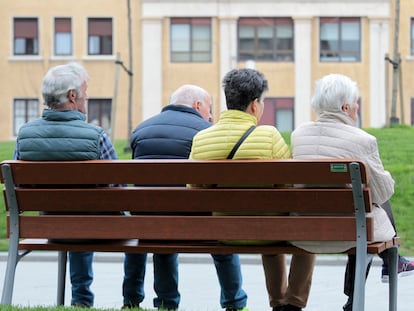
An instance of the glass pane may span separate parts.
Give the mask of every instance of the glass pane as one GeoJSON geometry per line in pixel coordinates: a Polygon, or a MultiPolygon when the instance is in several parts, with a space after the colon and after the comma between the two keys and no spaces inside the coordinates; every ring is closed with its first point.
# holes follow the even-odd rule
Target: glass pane
{"type": "Polygon", "coordinates": [[[16,38],[14,41],[14,54],[25,54],[26,46],[26,40],[23,38],[16,38]]]}
{"type": "Polygon", "coordinates": [[[239,41],[239,50],[243,50],[244,51],[249,50],[253,51],[254,49],[254,39],[243,39],[239,41]]]}
{"type": "Polygon", "coordinates": [[[265,50],[272,51],[273,49],[273,27],[263,26],[262,27],[258,27],[258,49],[261,50],[265,50]]]}
{"type": "Polygon", "coordinates": [[[275,117],[276,122],[275,126],[277,127],[280,132],[289,132],[293,130],[293,110],[289,109],[278,109],[275,111],[276,115],[276,119],[275,117]]]}
{"type": "Polygon", "coordinates": [[[171,51],[177,52],[180,51],[190,51],[190,25],[184,24],[174,24],[176,25],[171,25],[171,51]]]}
{"type": "Polygon", "coordinates": [[[31,121],[38,118],[39,117],[38,112],[38,100],[34,99],[32,100],[18,99],[14,101],[14,135],[17,135],[18,131],[22,125],[29,121],[31,121]]]}
{"type": "Polygon", "coordinates": [[[39,103],[38,100],[28,100],[28,117],[28,121],[30,121],[39,117],[38,110],[39,103]]]}
{"type": "Polygon", "coordinates": [[[273,39],[267,39],[259,38],[258,43],[259,46],[258,47],[259,50],[273,50],[273,39]]]}
{"type": "Polygon", "coordinates": [[[108,99],[89,99],[88,104],[88,122],[100,126],[109,134],[111,129],[111,105],[112,101],[108,99]]]}
{"type": "Polygon", "coordinates": [[[339,38],[339,25],[337,24],[332,23],[329,23],[325,24],[321,24],[320,27],[320,36],[321,40],[338,40],[339,38]]]}
{"type": "Polygon", "coordinates": [[[70,55],[72,52],[71,45],[72,37],[71,33],[56,33],[55,36],[55,54],[58,55],[70,55]]]}
{"type": "Polygon", "coordinates": [[[263,38],[272,39],[273,37],[273,28],[268,26],[260,26],[262,27],[258,27],[258,36],[259,38],[263,38]]]}
{"type": "Polygon", "coordinates": [[[25,101],[23,100],[15,100],[14,109],[15,110],[14,112],[15,116],[24,116],[25,112],[25,101]]]}
{"type": "Polygon", "coordinates": [[[354,51],[359,52],[359,45],[360,47],[359,41],[349,40],[343,40],[342,42],[342,46],[341,50],[346,51],[354,51]]]}
{"type": "Polygon", "coordinates": [[[174,62],[189,62],[191,60],[190,57],[190,53],[178,52],[172,52],[171,55],[171,61],[174,62]]]}
{"type": "Polygon", "coordinates": [[[99,43],[100,39],[98,36],[89,36],[88,53],[90,55],[96,55],[100,53],[99,43]]]}
{"type": "Polygon", "coordinates": [[[211,61],[210,53],[193,53],[192,56],[192,61],[195,62],[207,62],[211,61]]]}
{"type": "Polygon", "coordinates": [[[203,51],[210,52],[211,48],[211,43],[210,27],[208,26],[194,26],[193,29],[193,51],[203,51]]]}
{"type": "Polygon", "coordinates": [[[293,27],[290,25],[279,25],[277,26],[276,27],[276,37],[279,38],[293,38],[293,27]]]}
{"type": "Polygon", "coordinates": [[[255,34],[254,27],[252,26],[240,26],[239,29],[239,38],[254,38],[255,34]]]}
{"type": "Polygon", "coordinates": [[[102,48],[101,54],[104,55],[111,55],[112,53],[112,36],[101,36],[102,48]]]}
{"type": "Polygon", "coordinates": [[[277,42],[277,50],[293,50],[293,39],[291,38],[287,38],[285,39],[278,39],[277,42]]]}
{"type": "Polygon", "coordinates": [[[359,23],[357,22],[344,22],[342,23],[341,32],[341,36],[343,40],[359,40],[360,38],[359,23]]]}
{"type": "Polygon", "coordinates": [[[39,39],[35,38],[33,40],[33,53],[31,54],[38,55],[39,53],[39,47],[38,40],[39,39]]]}

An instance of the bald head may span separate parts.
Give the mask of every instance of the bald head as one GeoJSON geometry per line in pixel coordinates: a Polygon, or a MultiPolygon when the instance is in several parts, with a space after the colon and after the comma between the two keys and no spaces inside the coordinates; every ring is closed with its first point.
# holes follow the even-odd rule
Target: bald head
{"type": "Polygon", "coordinates": [[[174,105],[183,105],[195,109],[205,120],[210,121],[212,120],[211,111],[211,96],[207,91],[202,88],[195,85],[185,84],[176,89],[171,96],[169,104],[174,105]]]}

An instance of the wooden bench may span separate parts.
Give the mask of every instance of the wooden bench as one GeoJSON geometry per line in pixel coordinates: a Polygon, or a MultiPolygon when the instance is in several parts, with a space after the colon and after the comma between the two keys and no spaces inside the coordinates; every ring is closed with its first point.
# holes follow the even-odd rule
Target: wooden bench
{"type": "MultiPolygon", "coordinates": [[[[391,248],[391,263],[389,267],[389,310],[396,311],[397,301],[397,248],[400,243],[399,238],[379,243],[372,243],[373,231],[373,219],[365,215],[372,209],[370,191],[366,186],[366,168],[360,161],[351,159],[309,161],[295,160],[228,160],[206,161],[174,160],[135,160],[51,162],[2,161],[1,181],[5,184],[4,194],[8,216],[9,252],[1,303],[11,305],[16,266],[22,257],[34,250],[58,251],[58,268],[57,305],[64,304],[64,299],[67,251],[80,251],[148,253],[205,253],[294,254],[306,252],[285,242],[269,245],[225,245],[219,240],[254,240],[283,241],[307,240],[322,241],[356,241],[356,247],[348,252],[356,252],[357,260],[354,305],[354,310],[363,311],[365,298],[365,262],[367,252],[375,254],[391,248]],[[207,216],[213,212],[264,213],[286,213],[278,216],[253,215],[207,216]],[[84,243],[54,243],[47,239],[98,239],[84,243]],[[128,216],[120,215],[121,211],[169,213],[168,215],[150,214],[128,216]],[[220,186],[210,188],[188,188],[184,184],[211,184],[220,186]],[[105,215],[72,215],[83,211],[108,213],[105,215]],[[289,212],[309,214],[306,216],[288,216],[289,212]],[[305,184],[306,188],[295,188],[288,185],[305,184]],[[225,185],[250,185],[242,187],[230,188],[225,185]],[[58,210],[58,215],[43,214],[58,210]],[[129,186],[118,187],[108,186],[120,184],[129,186]],[[171,213],[185,213],[188,215],[171,215],[171,213]],[[320,185],[331,186],[322,189],[320,185]],[[309,215],[318,213],[325,216],[309,215]]],[[[338,276],[338,282],[342,282],[342,276],[338,276]]]]}

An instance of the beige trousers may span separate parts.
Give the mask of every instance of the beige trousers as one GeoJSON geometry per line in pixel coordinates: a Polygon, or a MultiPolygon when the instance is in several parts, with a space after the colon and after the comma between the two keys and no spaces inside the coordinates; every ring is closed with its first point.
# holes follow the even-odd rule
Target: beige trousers
{"type": "Polygon", "coordinates": [[[262,255],[262,261],[270,305],[272,308],[282,305],[290,304],[302,308],[306,307],[312,281],[312,277],[316,256],[313,254],[292,255],[290,266],[289,276],[287,278],[286,269],[286,257],[283,253],[278,255],[262,255]]]}

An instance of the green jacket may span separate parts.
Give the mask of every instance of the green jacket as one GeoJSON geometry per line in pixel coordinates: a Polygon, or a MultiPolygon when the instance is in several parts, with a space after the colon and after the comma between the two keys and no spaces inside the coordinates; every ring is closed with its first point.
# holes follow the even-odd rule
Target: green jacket
{"type": "Polygon", "coordinates": [[[86,117],[83,113],[73,110],[67,110],[61,111],[45,109],[41,118],[25,124],[20,128],[17,141],[18,146],[17,151],[18,153],[17,157],[21,160],[38,160],[42,161],[55,160],[88,160],[100,158],[100,138],[103,131],[100,127],[94,126],[85,122],[86,117]]]}

